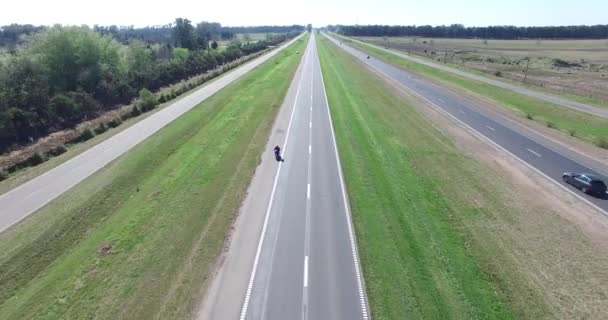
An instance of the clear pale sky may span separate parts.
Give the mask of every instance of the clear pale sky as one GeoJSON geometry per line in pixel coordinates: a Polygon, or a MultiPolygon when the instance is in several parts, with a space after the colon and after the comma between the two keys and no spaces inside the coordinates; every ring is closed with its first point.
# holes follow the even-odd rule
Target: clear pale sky
{"type": "Polygon", "coordinates": [[[302,0],[298,1],[274,0],[184,0],[180,1],[136,0],[3,0],[0,6],[0,25],[15,23],[48,24],[129,25],[141,26],[166,24],[181,16],[196,22],[206,20],[232,26],[305,24],[312,23],[315,27],[330,24],[386,24],[415,25],[428,24],[434,25],[460,23],[469,26],[506,25],[530,26],[553,25],[608,24],[608,0],[417,0],[376,0],[372,1],[352,0],[302,0]]]}

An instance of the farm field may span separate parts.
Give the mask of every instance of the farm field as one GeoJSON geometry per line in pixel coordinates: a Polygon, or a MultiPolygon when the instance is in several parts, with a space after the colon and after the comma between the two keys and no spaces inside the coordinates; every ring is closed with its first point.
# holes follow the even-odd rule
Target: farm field
{"type": "Polygon", "coordinates": [[[504,40],[482,39],[458,39],[399,37],[357,37],[363,41],[444,62],[447,53],[447,60],[450,64],[490,75],[498,75],[503,78],[521,83],[524,78],[524,71],[530,58],[526,83],[550,91],[567,95],[580,96],[585,102],[608,103],[608,39],[596,40],[504,40]]]}

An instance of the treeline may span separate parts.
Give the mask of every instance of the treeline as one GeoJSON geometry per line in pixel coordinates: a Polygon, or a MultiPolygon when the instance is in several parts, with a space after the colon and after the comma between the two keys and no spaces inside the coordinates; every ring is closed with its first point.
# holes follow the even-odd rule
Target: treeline
{"type": "Polygon", "coordinates": [[[232,34],[247,33],[284,33],[297,31],[295,32],[302,32],[306,30],[305,26],[299,25],[292,25],[290,26],[261,26],[241,27],[243,26],[237,27],[224,27],[224,30],[231,32],[232,34]]]}
{"type": "Polygon", "coordinates": [[[22,25],[18,24],[13,24],[0,27],[0,47],[9,46],[14,46],[19,43],[19,41],[22,36],[26,36],[42,30],[45,27],[41,26],[36,26],[29,24],[22,25]]]}
{"type": "Polygon", "coordinates": [[[428,25],[418,26],[360,25],[332,25],[327,27],[330,31],[349,36],[411,36],[445,38],[475,38],[498,39],[599,39],[608,38],[608,25],[578,26],[553,26],[531,27],[501,26],[475,27],[466,27],[461,24],[453,24],[449,26],[442,25],[440,26],[432,26],[428,25]]]}
{"type": "MultiPolygon", "coordinates": [[[[305,27],[300,25],[284,26],[265,26],[243,27],[225,27],[216,22],[206,22],[204,21],[192,26],[195,38],[206,40],[202,42],[225,40],[229,40],[234,38],[236,34],[243,33],[281,33],[300,32],[304,31],[305,27]]],[[[126,43],[133,39],[138,39],[148,43],[170,43],[174,39],[173,34],[176,25],[182,23],[185,18],[180,21],[176,21],[175,23],[161,26],[154,26],[141,28],[112,26],[95,26],[94,30],[104,35],[109,35],[121,42],[126,43]]]]}
{"type": "Polygon", "coordinates": [[[54,26],[26,37],[24,43],[13,53],[0,56],[0,152],[6,151],[12,144],[30,141],[54,131],[74,126],[87,118],[132,101],[143,88],[154,90],[207,71],[246,55],[266,49],[296,35],[292,33],[279,35],[267,40],[243,44],[235,40],[226,49],[219,49],[217,45],[208,47],[193,33],[194,28],[187,19],[177,19],[173,29],[171,43],[165,44],[150,44],[134,39],[125,46],[109,35],[102,35],[87,27],[70,27],[54,26]],[[177,47],[170,44],[177,43],[177,47]]]}

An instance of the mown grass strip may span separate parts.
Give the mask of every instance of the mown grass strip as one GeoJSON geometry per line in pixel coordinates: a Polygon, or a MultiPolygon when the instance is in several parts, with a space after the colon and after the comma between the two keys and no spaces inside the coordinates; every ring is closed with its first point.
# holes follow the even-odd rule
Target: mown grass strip
{"type": "Polygon", "coordinates": [[[205,284],[256,167],[274,118],[298,64],[307,39],[303,38],[189,112],[13,229],[0,236],[0,319],[90,319],[182,319],[190,317],[198,306],[202,288],[205,284]]]}
{"type": "Polygon", "coordinates": [[[478,95],[491,101],[498,106],[509,109],[524,118],[538,122],[550,128],[557,129],[564,133],[603,148],[608,148],[608,119],[573,110],[562,106],[524,95],[475,80],[470,79],[402,58],[379,49],[358,42],[342,38],[350,45],[378,57],[387,62],[411,72],[419,74],[441,82],[450,86],[478,95]]]}
{"type": "Polygon", "coordinates": [[[371,311],[373,319],[498,319],[547,317],[551,312],[543,301],[542,292],[530,285],[515,269],[500,247],[505,244],[499,242],[488,228],[498,216],[508,216],[509,203],[502,199],[500,182],[494,181],[481,164],[465,156],[410,105],[383,81],[323,37],[318,37],[318,48],[352,211],[371,311]]]}

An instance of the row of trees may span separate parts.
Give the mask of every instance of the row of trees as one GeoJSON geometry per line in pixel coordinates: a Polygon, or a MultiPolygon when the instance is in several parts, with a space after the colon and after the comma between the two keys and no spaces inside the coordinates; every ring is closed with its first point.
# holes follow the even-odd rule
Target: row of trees
{"type": "Polygon", "coordinates": [[[216,22],[206,22],[204,21],[194,25],[188,19],[178,19],[172,24],[140,28],[111,26],[95,26],[94,30],[104,35],[109,35],[121,42],[126,43],[133,39],[138,39],[150,43],[171,43],[177,26],[184,37],[192,37],[192,40],[187,40],[191,47],[200,46],[211,41],[228,40],[233,39],[236,34],[261,33],[279,33],[302,32],[305,28],[299,25],[285,26],[266,26],[244,27],[226,27],[216,22]]]}
{"type": "Polygon", "coordinates": [[[461,24],[453,24],[449,26],[442,25],[440,26],[432,26],[428,25],[418,26],[360,25],[332,25],[327,27],[330,31],[339,33],[348,36],[413,36],[447,38],[476,38],[499,39],[523,39],[527,38],[558,39],[601,39],[608,38],[608,25],[578,26],[553,26],[531,27],[501,26],[475,27],[466,27],[461,24]]]}
{"type": "MultiPolygon", "coordinates": [[[[93,30],[103,35],[111,36],[113,38],[124,44],[136,39],[148,43],[170,44],[175,45],[173,36],[175,27],[178,23],[182,25],[191,24],[196,38],[201,39],[205,39],[205,42],[233,39],[236,34],[259,33],[280,33],[301,32],[305,30],[305,27],[300,25],[282,26],[225,27],[219,23],[215,22],[208,22],[204,21],[194,25],[189,21],[186,23],[187,19],[179,19],[172,23],[164,25],[136,28],[133,26],[102,26],[94,25],[93,30]]],[[[13,46],[19,43],[20,38],[47,28],[43,26],[12,24],[0,27],[0,47],[7,46],[13,46]]]]}
{"type": "Polygon", "coordinates": [[[22,36],[26,36],[36,32],[41,31],[44,27],[40,26],[36,26],[29,24],[24,25],[16,24],[13,24],[0,27],[0,47],[4,47],[8,46],[13,47],[18,44],[19,41],[22,36]]]}
{"type": "Polygon", "coordinates": [[[178,19],[174,27],[171,44],[150,44],[135,39],[124,45],[108,35],[102,35],[87,27],[69,27],[55,26],[31,35],[12,53],[0,56],[0,151],[4,151],[15,143],[29,141],[53,131],[73,126],[85,119],[99,114],[118,105],[129,103],[143,87],[154,90],[194,75],[202,73],[249,54],[260,51],[294,36],[294,33],[280,35],[268,40],[243,44],[234,40],[226,49],[212,49],[200,44],[193,45],[185,40],[189,37],[181,27],[191,31],[192,27],[186,19],[178,19]],[[178,43],[176,48],[172,43],[178,43]]]}

